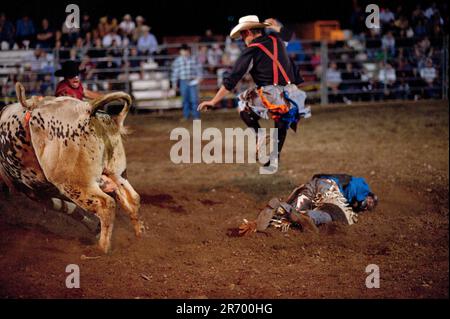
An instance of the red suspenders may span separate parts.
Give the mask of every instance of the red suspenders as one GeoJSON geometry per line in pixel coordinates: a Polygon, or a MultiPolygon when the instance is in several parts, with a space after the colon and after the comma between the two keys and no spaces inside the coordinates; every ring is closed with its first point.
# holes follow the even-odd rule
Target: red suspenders
{"type": "Polygon", "coordinates": [[[273,73],[274,85],[278,85],[278,70],[280,71],[285,81],[289,84],[291,83],[283,67],[278,60],[278,46],[277,39],[272,36],[268,36],[272,39],[273,43],[274,53],[272,54],[263,44],[259,43],[254,43],[249,45],[249,47],[257,47],[261,49],[273,62],[273,73]]]}

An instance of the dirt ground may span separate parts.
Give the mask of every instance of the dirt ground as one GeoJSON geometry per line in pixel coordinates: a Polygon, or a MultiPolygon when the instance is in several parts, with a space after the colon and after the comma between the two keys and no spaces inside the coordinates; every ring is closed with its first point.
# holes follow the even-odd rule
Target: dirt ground
{"type": "MultiPolygon", "coordinates": [[[[313,107],[313,117],[301,123],[298,133],[290,132],[282,155],[281,169],[274,175],[258,175],[258,164],[173,164],[168,156],[174,141],[169,140],[171,129],[181,126],[191,128],[190,122],[180,122],[178,112],[155,115],[130,115],[126,123],[135,131],[126,140],[129,179],[142,198],[141,213],[148,229],[144,238],[136,239],[128,218],[119,212],[113,236],[113,249],[109,255],[102,255],[96,250],[95,237],[69,218],[51,211],[45,212],[23,196],[0,197],[0,297],[5,298],[350,298],[448,298],[449,190],[449,141],[448,104],[441,102],[418,102],[342,107],[313,107]],[[380,203],[375,212],[363,214],[354,226],[334,225],[322,227],[319,236],[290,229],[286,235],[275,229],[242,238],[233,236],[233,230],[246,218],[251,220],[272,196],[286,197],[294,186],[306,182],[313,174],[322,173],[345,173],[366,177],[374,191],[379,195],[380,203]],[[81,275],[81,289],[67,289],[65,285],[67,264],[79,264],[81,275]],[[365,267],[375,263],[380,269],[380,289],[367,289],[365,267]],[[88,260],[80,259],[83,254],[101,258],[88,260]]],[[[236,112],[211,112],[203,117],[202,127],[243,127],[236,112]]]]}

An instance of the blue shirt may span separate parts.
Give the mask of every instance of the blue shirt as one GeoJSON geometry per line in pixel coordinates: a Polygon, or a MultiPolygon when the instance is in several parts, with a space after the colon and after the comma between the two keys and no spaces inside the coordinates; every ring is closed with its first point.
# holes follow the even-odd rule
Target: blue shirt
{"type": "Polygon", "coordinates": [[[324,178],[328,178],[336,182],[341,192],[350,204],[357,202],[361,202],[365,200],[368,195],[372,191],[364,178],[360,177],[352,177],[350,181],[347,185],[345,190],[337,177],[329,176],[323,176],[324,178]]]}

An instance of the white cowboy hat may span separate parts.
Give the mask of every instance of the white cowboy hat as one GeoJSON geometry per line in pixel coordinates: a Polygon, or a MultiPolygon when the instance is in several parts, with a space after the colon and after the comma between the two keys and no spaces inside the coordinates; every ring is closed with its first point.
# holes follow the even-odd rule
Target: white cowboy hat
{"type": "Polygon", "coordinates": [[[230,33],[230,38],[235,39],[239,37],[240,31],[252,29],[257,28],[264,28],[268,26],[270,26],[270,24],[264,22],[260,22],[258,17],[255,15],[250,15],[242,17],[239,20],[239,24],[234,27],[230,33]]]}

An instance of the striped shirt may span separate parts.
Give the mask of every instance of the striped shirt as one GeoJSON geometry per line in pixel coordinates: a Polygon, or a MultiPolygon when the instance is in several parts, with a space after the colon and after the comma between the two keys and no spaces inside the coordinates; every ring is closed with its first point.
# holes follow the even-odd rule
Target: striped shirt
{"type": "Polygon", "coordinates": [[[202,67],[195,57],[191,56],[186,57],[184,56],[178,56],[174,61],[172,65],[172,75],[171,77],[172,83],[176,83],[179,80],[193,80],[199,78],[201,78],[202,74],[202,67]]]}

